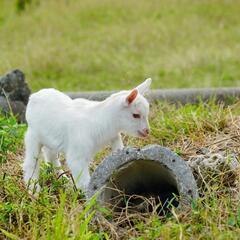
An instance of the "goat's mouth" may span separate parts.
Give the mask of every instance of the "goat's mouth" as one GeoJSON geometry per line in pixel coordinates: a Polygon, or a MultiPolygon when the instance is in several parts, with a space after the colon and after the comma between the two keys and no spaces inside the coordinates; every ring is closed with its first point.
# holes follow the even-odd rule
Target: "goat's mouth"
{"type": "Polygon", "coordinates": [[[145,133],[139,130],[138,129],[138,133],[141,137],[145,137],[144,138],[148,136],[148,133],[145,133]]]}

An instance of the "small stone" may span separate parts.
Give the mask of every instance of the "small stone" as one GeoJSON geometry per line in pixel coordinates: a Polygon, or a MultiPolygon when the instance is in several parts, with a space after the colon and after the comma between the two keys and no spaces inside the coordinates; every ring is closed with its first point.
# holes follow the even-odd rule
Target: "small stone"
{"type": "Polygon", "coordinates": [[[31,92],[26,82],[25,83],[25,78],[24,73],[17,69],[8,73],[4,76],[0,77],[0,96],[7,97],[9,100],[14,101],[20,101],[24,103],[26,105],[30,96],[31,92]]]}
{"type": "Polygon", "coordinates": [[[25,116],[26,106],[22,103],[24,102],[18,101],[7,101],[5,97],[0,96],[0,112],[5,115],[13,113],[12,114],[16,117],[19,122],[25,122],[25,116]]]}
{"type": "Polygon", "coordinates": [[[25,81],[25,77],[23,73],[19,70],[17,69],[8,73],[4,76],[0,77],[0,111],[5,114],[12,113],[16,116],[19,122],[25,122],[25,115],[26,105],[28,102],[29,97],[31,93],[30,89],[25,81]]]}

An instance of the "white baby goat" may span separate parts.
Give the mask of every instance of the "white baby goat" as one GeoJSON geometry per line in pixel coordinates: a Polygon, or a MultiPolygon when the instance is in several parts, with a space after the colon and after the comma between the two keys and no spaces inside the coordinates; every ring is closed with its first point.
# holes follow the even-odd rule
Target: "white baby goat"
{"type": "MultiPolygon", "coordinates": [[[[44,89],[31,95],[26,111],[26,119],[28,124],[28,128],[25,137],[25,148],[26,146],[25,158],[23,166],[25,183],[29,186],[30,190],[33,191],[34,185],[38,180],[39,174],[39,154],[42,148],[44,155],[45,161],[50,162],[55,166],[59,167],[60,163],[57,158],[57,154],[61,152],[65,153],[66,162],[75,180],[77,187],[86,190],[90,177],[88,168],[91,159],[94,157],[95,153],[108,144],[110,144],[113,151],[124,148],[120,133],[124,132],[133,136],[146,137],[149,133],[148,112],[149,114],[149,104],[142,94],[149,90],[151,79],[148,79],[131,91],[122,91],[112,95],[105,100],[100,102],[83,99],[77,99],[73,100],[66,95],[54,89],[44,89]]],[[[40,186],[36,183],[36,191],[40,191],[40,186]]]]}

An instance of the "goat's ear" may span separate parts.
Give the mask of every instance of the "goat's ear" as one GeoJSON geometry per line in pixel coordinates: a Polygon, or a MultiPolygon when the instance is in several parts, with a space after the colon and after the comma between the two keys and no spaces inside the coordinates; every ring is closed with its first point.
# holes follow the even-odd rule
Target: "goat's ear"
{"type": "Polygon", "coordinates": [[[133,89],[129,95],[128,95],[126,99],[127,105],[130,105],[136,98],[138,94],[138,90],[137,89],[133,89]]]}
{"type": "Polygon", "coordinates": [[[142,83],[138,86],[137,85],[137,90],[138,90],[140,94],[144,95],[146,92],[150,90],[150,87],[152,80],[153,79],[149,78],[147,79],[142,83]]]}

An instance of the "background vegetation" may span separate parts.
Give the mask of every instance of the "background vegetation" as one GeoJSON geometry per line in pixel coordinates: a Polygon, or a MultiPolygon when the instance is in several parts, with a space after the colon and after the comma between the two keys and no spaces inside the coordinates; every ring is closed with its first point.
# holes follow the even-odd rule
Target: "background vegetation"
{"type": "Polygon", "coordinates": [[[79,1],[69,0],[20,0],[16,1],[0,0],[0,74],[4,73],[10,69],[19,68],[23,70],[33,90],[37,90],[44,87],[54,87],[64,90],[89,90],[122,89],[140,82],[147,77],[153,77],[153,88],[196,87],[231,86],[240,86],[240,23],[239,19],[240,1],[230,0],[204,0],[200,1],[184,0],[149,0],[123,0],[119,1],[103,0],[83,0],[79,1]],[[21,7],[21,2],[26,2],[25,7],[21,7]]]}

